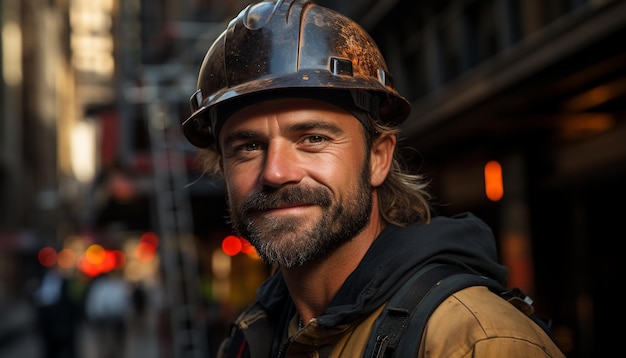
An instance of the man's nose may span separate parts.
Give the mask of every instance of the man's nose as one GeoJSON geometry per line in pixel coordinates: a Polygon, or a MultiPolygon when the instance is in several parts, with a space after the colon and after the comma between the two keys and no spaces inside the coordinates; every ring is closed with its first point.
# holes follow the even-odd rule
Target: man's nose
{"type": "Polygon", "coordinates": [[[270,144],[267,149],[263,168],[260,179],[262,185],[275,187],[290,183],[298,182],[302,179],[304,171],[302,167],[300,158],[294,147],[289,143],[277,141],[270,144]]]}

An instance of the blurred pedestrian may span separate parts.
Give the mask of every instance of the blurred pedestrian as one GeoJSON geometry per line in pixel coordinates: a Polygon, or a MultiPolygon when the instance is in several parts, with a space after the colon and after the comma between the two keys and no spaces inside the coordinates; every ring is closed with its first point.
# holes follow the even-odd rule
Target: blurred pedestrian
{"type": "Polygon", "coordinates": [[[124,356],[126,340],[127,320],[128,315],[132,312],[131,301],[131,290],[129,285],[124,279],[119,271],[111,271],[102,274],[95,278],[87,289],[85,300],[85,312],[87,321],[90,327],[95,334],[97,343],[96,352],[97,358],[118,358],[124,356]]]}
{"type": "Polygon", "coordinates": [[[77,303],[72,297],[70,293],[70,280],[62,275],[56,266],[47,270],[42,277],[40,285],[35,293],[34,301],[35,301],[37,308],[39,328],[44,345],[44,354],[45,358],[72,358],[77,357],[76,350],[76,332],[78,307],[77,303]]]}
{"type": "Polygon", "coordinates": [[[142,282],[137,282],[132,285],[132,292],[131,297],[133,309],[135,316],[140,318],[144,316],[147,308],[147,296],[146,289],[142,282]]]}

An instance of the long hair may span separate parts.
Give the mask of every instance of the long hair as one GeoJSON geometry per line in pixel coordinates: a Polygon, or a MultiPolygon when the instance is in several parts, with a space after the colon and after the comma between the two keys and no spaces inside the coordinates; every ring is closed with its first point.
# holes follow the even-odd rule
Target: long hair
{"type": "MultiPolygon", "coordinates": [[[[433,197],[427,190],[429,182],[425,176],[410,172],[408,166],[399,152],[396,147],[393,154],[391,169],[384,181],[377,189],[380,213],[385,222],[399,226],[407,226],[413,224],[422,224],[430,222],[431,216],[431,210],[430,201],[433,197]]],[[[369,134],[368,137],[373,137],[385,134],[398,136],[399,128],[395,127],[381,125],[372,120],[371,125],[372,129],[366,130],[369,134]]],[[[367,142],[370,150],[372,144],[372,140],[368,138],[367,142]]]]}

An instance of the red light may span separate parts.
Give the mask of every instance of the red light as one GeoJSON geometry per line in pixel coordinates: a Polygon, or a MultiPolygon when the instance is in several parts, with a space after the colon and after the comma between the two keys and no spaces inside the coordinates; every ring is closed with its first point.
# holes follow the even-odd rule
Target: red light
{"type": "Polygon", "coordinates": [[[146,232],[140,236],[138,245],[135,251],[135,255],[138,260],[142,262],[149,262],[154,258],[155,254],[158,244],[159,240],[156,234],[152,232],[146,232]]]}
{"type": "Polygon", "coordinates": [[[94,264],[84,256],[82,256],[79,260],[77,266],[80,270],[86,274],[91,277],[94,277],[101,273],[101,272],[97,265],[94,264]]]}
{"type": "Polygon", "coordinates": [[[56,264],[57,260],[57,253],[55,249],[51,247],[43,247],[38,253],[38,260],[40,264],[46,267],[51,267],[56,264]]]}
{"type": "Polygon", "coordinates": [[[239,237],[232,235],[228,235],[222,242],[222,249],[225,254],[229,256],[234,256],[241,252],[242,246],[241,239],[240,241],[239,237]]]}
{"type": "Polygon", "coordinates": [[[107,272],[112,270],[116,268],[117,264],[117,258],[115,253],[109,250],[106,250],[105,253],[104,259],[102,263],[101,268],[103,272],[107,272]]]}
{"type": "Polygon", "coordinates": [[[126,262],[126,256],[123,251],[119,250],[113,250],[112,252],[115,257],[115,269],[121,269],[125,266],[126,262]]]}
{"type": "Polygon", "coordinates": [[[136,192],[135,186],[131,180],[123,173],[114,173],[109,180],[109,184],[111,195],[114,198],[121,201],[126,201],[131,199],[135,196],[136,192]]]}
{"type": "Polygon", "coordinates": [[[146,232],[141,235],[140,240],[140,244],[143,244],[151,246],[154,251],[158,245],[159,241],[158,237],[155,233],[151,232],[146,232]]]}

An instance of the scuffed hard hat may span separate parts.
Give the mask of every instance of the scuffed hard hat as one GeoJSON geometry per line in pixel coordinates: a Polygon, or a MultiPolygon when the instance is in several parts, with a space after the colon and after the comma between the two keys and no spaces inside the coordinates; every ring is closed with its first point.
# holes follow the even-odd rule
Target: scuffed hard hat
{"type": "Polygon", "coordinates": [[[197,84],[198,89],[190,98],[192,115],[182,123],[184,133],[188,140],[197,147],[209,147],[214,144],[223,122],[236,110],[244,106],[261,100],[284,97],[307,97],[320,99],[340,105],[353,107],[388,125],[397,125],[406,119],[410,110],[410,103],[396,91],[385,61],[373,39],[357,23],[335,11],[320,6],[310,0],[263,1],[247,7],[232,20],[225,31],[218,37],[207,51],[199,72],[197,84]]]}

